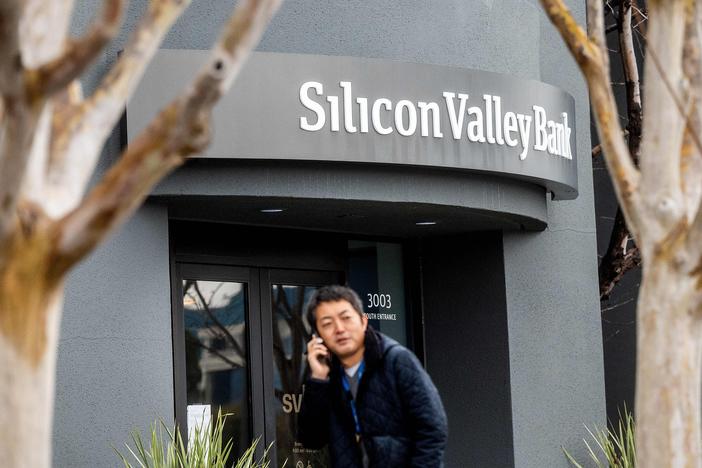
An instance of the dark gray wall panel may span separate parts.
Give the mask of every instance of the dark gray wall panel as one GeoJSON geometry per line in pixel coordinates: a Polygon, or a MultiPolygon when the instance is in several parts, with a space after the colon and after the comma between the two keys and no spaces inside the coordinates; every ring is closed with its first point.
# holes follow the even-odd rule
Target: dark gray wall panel
{"type": "Polygon", "coordinates": [[[561,451],[563,445],[582,460],[587,460],[582,440],[587,434],[583,425],[603,427],[605,420],[605,408],[601,337],[595,283],[591,282],[597,272],[594,259],[578,259],[573,251],[594,241],[592,234],[566,231],[538,234],[508,234],[504,236],[505,276],[507,298],[515,455],[515,466],[535,467],[539,466],[568,467],[561,451]]]}
{"type": "Polygon", "coordinates": [[[143,431],[158,418],[171,421],[173,413],[173,379],[167,213],[165,208],[147,205],[115,236],[97,251],[69,277],[59,347],[56,392],[56,405],[54,439],[54,467],[86,467],[117,466],[118,460],[111,447],[120,447],[127,441],[131,430],[137,428],[143,431]]]}
{"type": "Polygon", "coordinates": [[[509,358],[501,234],[494,232],[424,240],[422,248],[422,270],[426,357],[427,369],[439,389],[449,417],[449,443],[446,461],[448,467],[503,468],[514,466],[509,373],[509,358]]]}
{"type": "MultiPolygon", "coordinates": [[[[509,329],[515,457],[515,467],[569,467],[560,447],[565,446],[581,460],[587,460],[582,440],[587,435],[582,424],[603,427],[605,423],[605,409],[602,344],[598,295],[596,244],[589,131],[589,110],[587,97],[582,78],[574,62],[568,55],[561,39],[545,15],[541,14],[539,46],[539,72],[536,78],[560,87],[571,93],[579,104],[577,112],[579,198],[572,201],[553,201],[548,204],[548,227],[543,233],[504,233],[505,275],[509,329]]],[[[568,5],[582,25],[585,21],[585,2],[569,0],[568,5]]]]}

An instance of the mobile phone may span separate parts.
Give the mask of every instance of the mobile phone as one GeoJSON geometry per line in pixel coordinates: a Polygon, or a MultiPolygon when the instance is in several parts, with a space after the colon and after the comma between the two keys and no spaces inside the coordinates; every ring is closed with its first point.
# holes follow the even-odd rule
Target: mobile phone
{"type": "MultiPolygon", "coordinates": [[[[331,360],[329,354],[325,355],[321,355],[317,357],[318,361],[322,364],[329,366],[331,365],[331,360]]],[[[313,333],[312,336],[315,339],[321,344],[324,344],[323,339],[322,339],[315,333],[313,333]]],[[[329,351],[326,352],[329,353],[329,351]]]]}

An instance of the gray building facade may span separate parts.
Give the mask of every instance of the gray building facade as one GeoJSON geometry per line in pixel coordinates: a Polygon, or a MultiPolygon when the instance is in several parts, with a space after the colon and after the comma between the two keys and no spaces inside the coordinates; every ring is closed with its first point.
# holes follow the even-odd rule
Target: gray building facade
{"type": "MultiPolygon", "coordinates": [[[[260,148],[283,148],[279,154],[256,154],[254,149],[224,143],[216,155],[192,160],[161,183],[131,221],[75,271],[69,281],[60,341],[54,433],[54,464],[59,467],[118,466],[111,445],[122,446],[132,428],[144,430],[157,418],[188,423],[188,407],[206,403],[235,412],[231,432],[238,446],[259,435],[278,444],[276,458],[324,467],[324,454],[306,452],[294,443],[297,386],[303,371],[298,347],[310,330],[299,313],[309,292],[321,284],[344,281],[361,292],[372,323],[414,350],[437,385],[448,413],[450,437],[445,461],[447,467],[567,467],[561,448],[582,455],[583,424],[603,426],[606,419],[587,91],[579,72],[536,0],[336,1],[319,2],[288,0],[274,19],[257,50],[266,62],[283,53],[296,76],[294,54],[342,65],[329,67],[330,73],[360,59],[352,69],[363,79],[366,63],[411,70],[397,86],[401,94],[435,81],[440,99],[447,73],[466,73],[467,90],[477,82],[467,70],[497,73],[511,81],[515,95],[528,83],[541,82],[572,101],[572,161],[555,159],[561,175],[515,174],[510,169],[402,162],[403,154],[432,154],[432,161],[446,161],[445,150],[410,143],[406,149],[393,143],[392,158],[379,150],[384,143],[347,139],[336,153],[328,140],[321,155],[283,154],[286,145],[297,148],[273,122],[260,137],[260,148]],[[338,156],[347,150],[365,156],[355,159],[338,156]],[[365,161],[370,147],[379,161],[365,161]]],[[[176,55],[209,48],[234,2],[194,1],[161,45],[176,55]]],[[[142,87],[128,109],[125,125],[111,136],[103,156],[104,170],[148,117],[148,94],[142,87]]],[[[108,48],[85,85],[89,91],[112,64],[147,2],[131,1],[122,37],[108,48]]],[[[254,95],[245,107],[217,116],[218,143],[228,137],[223,121],[257,113],[254,95]]],[[[93,15],[93,1],[78,2],[74,28],[80,32],[93,15]]],[[[584,24],[586,2],[568,1],[577,18],[584,24]]],[[[495,153],[466,150],[480,159],[495,153]]],[[[145,78],[159,81],[158,69],[145,78]]],[[[441,126],[448,140],[449,123],[441,126]]]]}

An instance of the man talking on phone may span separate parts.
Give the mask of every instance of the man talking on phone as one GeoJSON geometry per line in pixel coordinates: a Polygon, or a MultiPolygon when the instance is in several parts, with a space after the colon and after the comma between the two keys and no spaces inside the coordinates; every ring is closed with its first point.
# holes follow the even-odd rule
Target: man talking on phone
{"type": "Polygon", "coordinates": [[[390,338],[372,329],[368,324],[360,298],[352,289],[342,286],[325,286],[315,291],[307,306],[307,320],[316,332],[306,346],[310,375],[305,384],[298,422],[298,439],[306,448],[320,449],[328,445],[332,467],[347,468],[441,467],[447,438],[447,421],[445,412],[436,388],[413,353],[390,338]]]}

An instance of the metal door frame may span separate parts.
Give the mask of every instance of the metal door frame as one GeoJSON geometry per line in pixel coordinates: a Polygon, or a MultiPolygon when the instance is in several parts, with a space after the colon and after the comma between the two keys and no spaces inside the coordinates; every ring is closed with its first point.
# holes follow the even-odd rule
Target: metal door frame
{"type": "Polygon", "coordinates": [[[187,395],[184,317],[182,299],[183,294],[182,283],[185,278],[206,281],[224,281],[245,283],[245,322],[247,353],[247,372],[249,415],[251,435],[262,434],[264,430],[263,421],[256,415],[264,412],[264,394],[260,377],[261,361],[261,327],[259,274],[255,269],[220,265],[185,263],[177,263],[175,267],[175,281],[173,281],[173,316],[172,333],[174,368],[174,406],[176,422],[185,441],[187,441],[187,395]]]}

